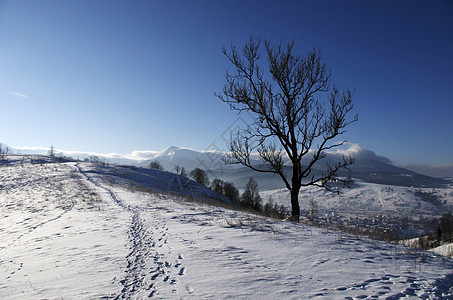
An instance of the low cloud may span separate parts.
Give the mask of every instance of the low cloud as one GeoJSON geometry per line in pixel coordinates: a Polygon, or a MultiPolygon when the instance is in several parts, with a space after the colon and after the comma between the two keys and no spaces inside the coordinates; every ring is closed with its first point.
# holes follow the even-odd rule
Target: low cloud
{"type": "Polygon", "coordinates": [[[374,151],[363,149],[359,144],[346,142],[343,146],[339,148],[334,151],[329,151],[327,155],[338,156],[346,156],[346,157],[350,156],[358,160],[374,160],[386,163],[392,163],[390,159],[382,156],[376,155],[374,151]]]}
{"type": "Polygon", "coordinates": [[[20,153],[24,153],[29,154],[27,153],[38,154],[42,154],[46,153],[49,149],[50,148],[38,147],[22,147],[10,146],[11,149],[15,151],[19,151],[20,153]]]}
{"type": "Polygon", "coordinates": [[[159,151],[143,150],[145,151],[134,151],[127,155],[124,156],[130,159],[140,161],[154,158],[161,152],[159,151]]]}
{"type": "MultiPolygon", "coordinates": [[[[141,161],[155,157],[156,153],[160,153],[157,151],[134,151],[129,154],[107,153],[103,153],[84,151],[65,150],[54,148],[55,153],[76,158],[83,158],[91,156],[96,156],[107,159],[126,159],[136,161],[141,161]]],[[[49,153],[49,148],[41,147],[11,147],[13,151],[21,153],[30,154],[40,154],[45,155],[49,153]]]]}
{"type": "MultiPolygon", "coordinates": [[[[369,160],[383,162],[381,163],[393,164],[389,158],[382,156],[378,155],[373,151],[366,149],[362,148],[359,144],[355,143],[345,142],[343,145],[326,152],[327,156],[325,159],[320,161],[319,163],[326,162],[336,162],[340,161],[344,157],[351,157],[358,161],[369,160]]],[[[309,151],[307,156],[303,159],[303,163],[307,164],[315,153],[314,149],[309,151]]],[[[251,158],[256,160],[260,160],[259,154],[255,152],[256,153],[252,153],[251,158]]],[[[284,152],[284,157],[286,164],[290,164],[288,156],[284,152]]]]}
{"type": "Polygon", "coordinates": [[[110,160],[120,159],[124,159],[131,160],[139,162],[145,160],[154,158],[159,151],[134,151],[129,154],[107,153],[88,152],[80,151],[76,151],[56,149],[56,153],[61,153],[68,156],[75,157],[81,157],[96,156],[104,158],[110,160]]]}
{"type": "Polygon", "coordinates": [[[24,99],[29,97],[28,96],[28,95],[21,93],[10,91],[9,94],[17,97],[24,98],[24,99]]]}

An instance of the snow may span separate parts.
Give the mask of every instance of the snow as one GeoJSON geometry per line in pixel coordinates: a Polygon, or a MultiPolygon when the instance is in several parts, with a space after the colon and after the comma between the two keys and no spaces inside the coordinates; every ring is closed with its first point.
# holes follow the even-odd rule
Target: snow
{"type": "MultiPolygon", "coordinates": [[[[330,210],[348,212],[384,212],[407,215],[420,214],[430,215],[434,213],[440,214],[444,213],[446,208],[453,208],[453,187],[437,188],[418,188],[399,186],[392,186],[381,184],[363,182],[357,179],[353,179],[355,182],[353,188],[344,188],[341,194],[337,194],[331,193],[321,188],[313,187],[306,187],[301,189],[300,198],[302,205],[308,205],[310,199],[314,197],[322,210],[330,210]],[[415,195],[420,192],[434,195],[440,202],[445,203],[443,207],[439,211],[435,206],[415,195]]],[[[275,189],[269,190],[261,191],[262,198],[267,199],[270,197],[279,204],[288,205],[289,193],[288,189],[275,189]]]]}
{"type": "Polygon", "coordinates": [[[432,251],[441,255],[452,257],[453,257],[453,243],[448,243],[450,244],[445,244],[435,248],[434,248],[429,251],[432,251]]]}
{"type": "MultiPolygon", "coordinates": [[[[437,223],[442,215],[453,210],[453,186],[446,186],[442,188],[418,188],[402,186],[393,186],[382,184],[364,182],[355,178],[352,188],[344,188],[341,194],[335,194],[318,187],[306,187],[301,189],[299,199],[301,210],[310,211],[310,201],[314,199],[318,207],[320,217],[333,213],[339,221],[346,222],[351,219],[372,220],[381,221],[385,218],[384,225],[398,233],[401,238],[409,238],[428,234],[437,229],[437,223]]],[[[271,198],[274,203],[288,207],[290,197],[288,189],[263,190],[260,193],[264,202],[269,202],[271,198]]]]}
{"type": "MultiPolygon", "coordinates": [[[[170,173],[105,166],[83,162],[60,162],[50,159],[27,159],[12,156],[0,165],[0,299],[72,298],[83,299],[141,299],[149,297],[161,299],[240,299],[361,298],[398,298],[403,297],[439,299],[453,297],[453,260],[433,253],[423,253],[398,245],[320,228],[269,219],[217,206],[211,206],[198,199],[196,195],[212,196],[209,191],[195,185],[178,191],[170,173]],[[169,193],[163,190],[157,179],[168,183],[169,193]],[[139,190],[147,182],[151,184],[139,190]]],[[[386,193],[375,203],[382,208],[381,201],[386,204],[386,193]]]]}

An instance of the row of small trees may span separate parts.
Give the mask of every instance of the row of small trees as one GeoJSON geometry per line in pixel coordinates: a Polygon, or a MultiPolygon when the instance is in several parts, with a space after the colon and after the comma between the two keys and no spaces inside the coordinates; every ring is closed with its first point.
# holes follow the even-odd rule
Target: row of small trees
{"type": "MultiPolygon", "coordinates": [[[[209,188],[210,182],[209,178],[205,171],[199,168],[194,168],[196,169],[192,170],[188,175],[184,167],[182,167],[178,165],[177,164],[174,168],[175,173],[181,176],[188,177],[189,177],[195,181],[209,188]]],[[[164,168],[160,162],[156,160],[150,162],[149,167],[153,169],[162,170],[163,172],[164,168]]]]}
{"type": "Polygon", "coordinates": [[[281,219],[288,217],[289,213],[283,205],[279,206],[271,200],[263,205],[261,196],[260,196],[257,182],[252,178],[250,178],[245,187],[244,191],[241,195],[233,183],[228,182],[218,179],[214,179],[211,185],[211,189],[228,197],[234,206],[244,209],[258,212],[270,217],[281,219]]]}
{"type": "Polygon", "coordinates": [[[263,208],[261,196],[259,194],[258,185],[256,181],[251,177],[246,185],[244,192],[240,196],[239,190],[235,187],[233,183],[228,182],[218,179],[214,179],[212,183],[210,188],[214,191],[218,193],[222,194],[228,197],[234,206],[240,206],[247,209],[258,211],[262,211],[263,208]]]}
{"type": "MultiPolygon", "coordinates": [[[[185,168],[177,165],[174,168],[175,173],[184,177],[188,177],[210,189],[229,198],[233,206],[244,209],[262,213],[268,216],[278,218],[283,218],[287,217],[288,213],[284,206],[279,206],[271,201],[263,205],[262,203],[262,199],[259,193],[258,184],[253,178],[250,178],[245,187],[244,191],[241,196],[239,190],[235,187],[233,183],[221,180],[216,178],[211,181],[205,171],[197,167],[188,174],[187,175],[185,168]]],[[[155,160],[150,162],[149,167],[153,169],[164,170],[162,165],[159,161],[155,160]]]]}
{"type": "MultiPolygon", "coordinates": [[[[210,182],[209,178],[205,171],[199,168],[194,168],[196,169],[192,170],[188,175],[184,167],[182,167],[178,165],[177,164],[174,168],[175,173],[181,176],[188,177],[189,177],[195,181],[209,188],[210,182]]],[[[149,167],[153,169],[162,170],[163,172],[164,168],[160,162],[156,160],[150,162],[149,167]]]]}
{"type": "MultiPolygon", "coordinates": [[[[242,196],[239,195],[239,190],[235,187],[233,183],[223,181],[219,179],[215,179],[211,182],[206,172],[200,168],[196,168],[187,175],[185,168],[177,165],[174,168],[175,173],[184,177],[188,177],[210,189],[229,198],[232,204],[236,206],[242,202],[245,207],[257,210],[261,210],[261,198],[259,195],[256,180],[255,182],[251,177],[246,187],[246,190],[242,196]]],[[[153,169],[164,170],[164,168],[160,162],[156,160],[150,162],[149,167],[153,169]]]]}

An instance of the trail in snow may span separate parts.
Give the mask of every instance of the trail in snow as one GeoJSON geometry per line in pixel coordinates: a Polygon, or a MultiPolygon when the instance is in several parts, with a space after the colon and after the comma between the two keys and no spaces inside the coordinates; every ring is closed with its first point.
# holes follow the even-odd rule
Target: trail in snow
{"type": "Polygon", "coordinates": [[[385,207],[382,197],[381,192],[382,191],[378,190],[378,197],[382,205],[382,208],[385,209],[385,207]]]}
{"type": "Polygon", "coordinates": [[[78,163],[75,165],[78,170],[89,182],[93,184],[97,187],[102,189],[107,192],[111,199],[117,204],[124,209],[130,211],[132,208],[128,206],[125,206],[121,200],[121,199],[118,198],[112,190],[102,185],[97,181],[92,178],[81,169],[79,163],[78,163]]]}
{"type": "Polygon", "coordinates": [[[161,228],[157,223],[151,231],[141,216],[141,212],[145,209],[136,205],[126,205],[118,195],[112,190],[91,177],[76,163],[76,166],[80,173],[90,182],[107,193],[112,200],[119,206],[132,214],[128,235],[130,253],[126,256],[127,262],[126,270],[124,270],[125,276],[120,282],[123,287],[120,293],[113,298],[116,299],[125,299],[151,297],[159,295],[159,286],[157,282],[172,286],[172,293],[178,292],[174,286],[178,283],[173,273],[177,272],[180,277],[184,274],[185,268],[181,267],[182,263],[182,255],[178,255],[177,259],[172,261],[167,257],[166,252],[161,250],[162,246],[168,242],[167,236],[168,232],[168,227],[164,224],[161,228]]]}

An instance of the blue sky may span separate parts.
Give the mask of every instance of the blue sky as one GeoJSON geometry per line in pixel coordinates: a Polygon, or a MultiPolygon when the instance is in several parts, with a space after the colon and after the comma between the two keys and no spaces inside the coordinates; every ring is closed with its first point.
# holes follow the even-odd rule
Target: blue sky
{"type": "Polygon", "coordinates": [[[305,53],[314,47],[321,48],[324,58],[330,66],[337,85],[355,89],[355,100],[359,121],[351,126],[345,138],[392,160],[403,163],[453,164],[453,3],[448,1],[151,1],[0,1],[0,109],[1,113],[0,142],[13,146],[54,146],[60,149],[99,152],[129,153],[135,150],[159,150],[175,145],[201,150],[211,147],[225,148],[221,134],[236,120],[237,115],[213,95],[223,88],[225,70],[230,66],[221,52],[222,46],[241,45],[254,33],[276,42],[294,40],[298,52],[305,53]]]}

